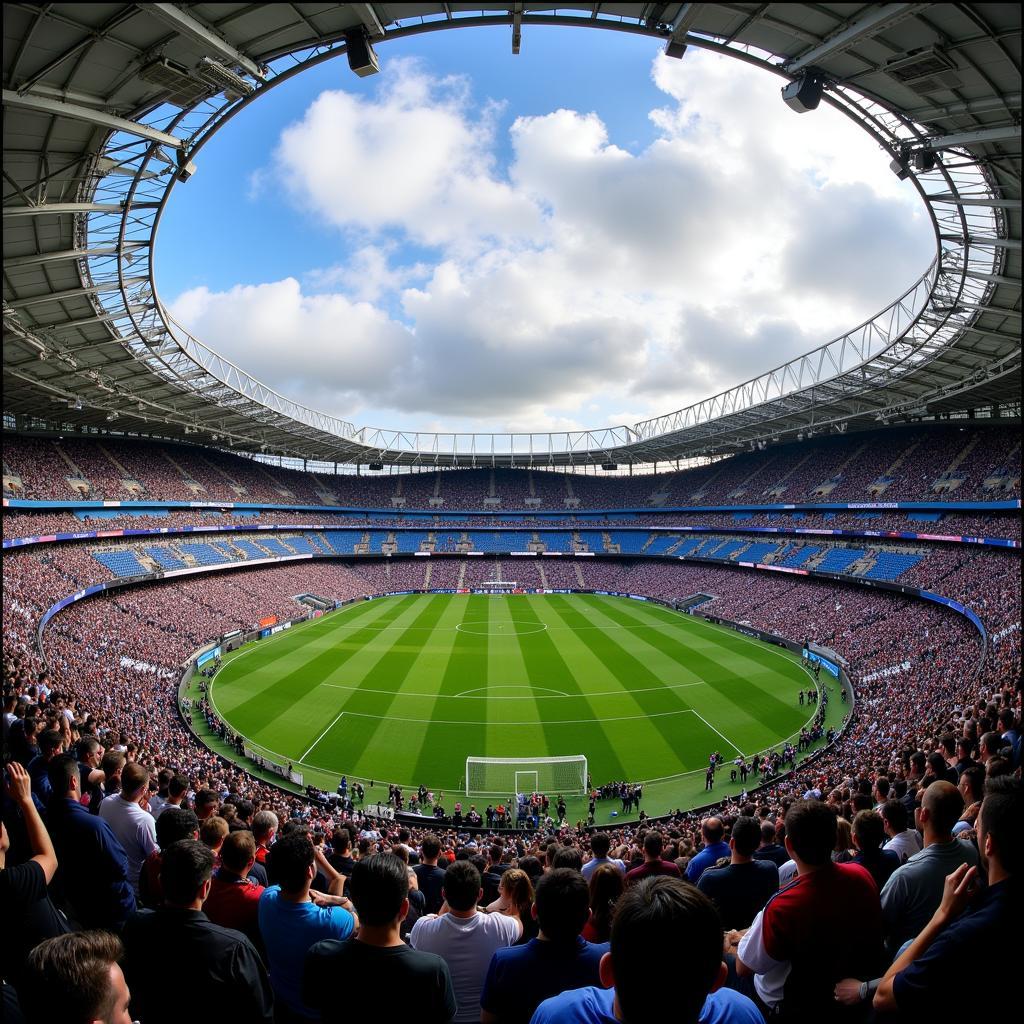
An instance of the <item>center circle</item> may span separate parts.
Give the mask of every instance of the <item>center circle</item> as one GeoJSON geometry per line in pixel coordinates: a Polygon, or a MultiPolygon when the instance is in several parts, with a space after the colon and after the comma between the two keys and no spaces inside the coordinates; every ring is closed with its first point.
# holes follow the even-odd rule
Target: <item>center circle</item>
{"type": "Polygon", "coordinates": [[[544,631],[548,628],[546,624],[534,622],[525,622],[518,620],[487,621],[460,623],[455,626],[456,631],[475,635],[490,636],[522,636],[544,631]]]}

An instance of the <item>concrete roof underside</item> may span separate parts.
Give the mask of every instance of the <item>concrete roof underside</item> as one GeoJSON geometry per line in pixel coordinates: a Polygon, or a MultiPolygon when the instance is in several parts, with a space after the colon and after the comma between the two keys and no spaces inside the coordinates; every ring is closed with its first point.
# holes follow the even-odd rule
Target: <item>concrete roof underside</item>
{"type": "Polygon", "coordinates": [[[1021,224],[1020,152],[1020,9],[1012,4],[687,4],[672,3],[524,4],[41,4],[4,5],[4,282],[4,409],[7,425],[105,430],[216,443],[242,451],[342,463],[424,465],[571,465],[643,463],[725,454],[808,434],[876,428],[882,423],[943,416],[1018,417],[1020,413],[1021,224]],[[936,262],[903,296],[870,321],[787,364],[704,401],[642,423],[555,434],[436,434],[361,427],[311,409],[252,378],[173,322],[160,303],[152,258],[160,218],[171,189],[220,126],[279,82],[347,52],[346,38],[363,33],[386,61],[386,40],[483,24],[509,33],[510,46],[551,23],[663,38],[668,52],[683,59],[686,46],[714,50],[765,68],[768,89],[809,74],[824,83],[823,100],[854,119],[907,168],[935,228],[936,262]]]}

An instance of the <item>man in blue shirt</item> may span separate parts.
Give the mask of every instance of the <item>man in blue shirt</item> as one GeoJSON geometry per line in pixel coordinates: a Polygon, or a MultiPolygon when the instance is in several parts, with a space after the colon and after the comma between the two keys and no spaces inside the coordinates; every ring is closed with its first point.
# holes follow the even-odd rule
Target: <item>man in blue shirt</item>
{"type": "Polygon", "coordinates": [[[313,945],[323,939],[345,940],[352,935],[358,924],[352,903],[347,897],[311,891],[311,884],[316,875],[316,855],[312,842],[304,832],[295,832],[278,839],[268,855],[268,874],[275,883],[261,894],[258,910],[258,923],[269,963],[271,984],[277,999],[300,1019],[318,1020],[318,1014],[302,1002],[301,990],[306,953],[313,945]]]}
{"type": "Polygon", "coordinates": [[[645,879],[627,890],[620,899],[612,928],[610,952],[601,957],[600,982],[608,988],[588,987],[567,991],[540,1004],[530,1024],[648,1024],[665,1018],[669,1008],[673,1024],[764,1024],[762,1015],[751,1000],[737,992],[722,988],[728,972],[722,960],[722,927],[712,902],[698,890],[681,880],[662,876],[645,879]]]}
{"type": "Polygon", "coordinates": [[[715,864],[721,858],[730,858],[731,850],[729,844],[724,841],[724,825],[721,819],[716,817],[709,817],[702,822],[702,832],[704,844],[704,849],[691,859],[686,869],[685,878],[695,885],[704,871],[715,864]]]}
{"type": "Polygon", "coordinates": [[[47,775],[52,794],[48,812],[49,829],[58,859],[57,887],[62,891],[76,922],[83,927],[119,931],[127,919],[136,909],[134,893],[127,877],[128,867],[126,853],[106,821],[90,812],[82,802],[80,767],[74,755],[64,754],[49,762],[47,775]]]}
{"type": "Polygon", "coordinates": [[[492,958],[481,997],[481,1024],[527,1024],[539,1004],[544,1000],[565,990],[600,984],[599,967],[602,956],[610,949],[607,943],[593,944],[584,940],[580,934],[589,916],[589,889],[581,873],[569,868],[557,868],[542,876],[538,882],[532,913],[540,928],[539,935],[525,944],[497,950],[492,958]]]}
{"type": "Polygon", "coordinates": [[[942,901],[929,922],[890,967],[875,993],[874,1006],[877,1011],[898,1011],[904,1020],[921,1020],[948,1015],[948,1010],[963,994],[963,978],[1012,979],[1019,970],[1020,924],[1024,911],[1020,877],[1024,866],[1024,785],[1019,779],[1005,776],[989,779],[976,824],[981,864],[987,876],[987,888],[978,893],[978,866],[961,865],[947,877],[942,901]]]}

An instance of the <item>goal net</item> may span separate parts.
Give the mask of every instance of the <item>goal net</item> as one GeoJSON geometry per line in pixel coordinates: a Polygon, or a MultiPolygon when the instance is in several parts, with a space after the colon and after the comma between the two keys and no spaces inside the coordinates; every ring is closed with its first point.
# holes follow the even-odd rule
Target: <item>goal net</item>
{"type": "Polygon", "coordinates": [[[540,758],[504,758],[466,757],[466,795],[492,795],[509,797],[516,793],[537,791],[552,795],[560,793],[580,793],[585,792],[588,774],[586,757],[582,755],[540,758]]]}

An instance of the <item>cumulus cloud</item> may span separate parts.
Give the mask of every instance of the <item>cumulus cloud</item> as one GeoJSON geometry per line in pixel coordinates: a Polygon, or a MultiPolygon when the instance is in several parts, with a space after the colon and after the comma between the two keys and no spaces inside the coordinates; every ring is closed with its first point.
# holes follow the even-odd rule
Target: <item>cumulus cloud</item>
{"type": "Polygon", "coordinates": [[[650,72],[666,103],[648,114],[658,137],[635,153],[618,145],[597,113],[563,109],[504,121],[502,104],[474,105],[466,78],[432,76],[418,62],[391,60],[372,99],[338,90],[322,93],[280,137],[269,166],[254,177],[264,198],[274,178],[302,210],[338,231],[339,260],[304,277],[210,293],[200,287],[180,297],[173,311],[204,339],[287,394],[332,412],[389,426],[566,429],[656,414],[719,391],[819,344],[881,308],[923,271],[931,255],[930,227],[910,189],[895,180],[872,141],[830,109],[800,118],[781,104],[774,81],[727,58],[697,52],[682,62],[656,57],[650,72]]]}

